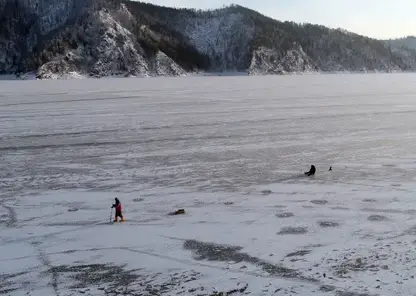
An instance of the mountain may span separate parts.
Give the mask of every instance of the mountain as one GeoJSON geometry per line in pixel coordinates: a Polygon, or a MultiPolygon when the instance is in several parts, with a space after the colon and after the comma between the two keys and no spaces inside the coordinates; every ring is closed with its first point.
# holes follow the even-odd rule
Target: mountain
{"type": "Polygon", "coordinates": [[[46,1],[38,0],[0,0],[0,30],[0,73],[9,73],[15,71],[20,63],[22,62],[25,56],[32,54],[33,48],[47,38],[50,33],[56,31],[72,20],[83,14],[89,6],[88,1],[78,0],[50,0],[46,1]]]}
{"type": "Polygon", "coordinates": [[[408,37],[395,39],[386,40],[390,45],[399,48],[404,48],[416,50],[416,36],[406,36],[408,37]]]}
{"type": "Polygon", "coordinates": [[[235,5],[220,9],[208,11],[163,7],[134,1],[118,0],[0,0],[0,34],[0,74],[36,72],[37,78],[57,78],[84,75],[98,77],[113,75],[135,76],[184,75],[193,72],[241,71],[251,74],[276,74],[327,71],[379,71],[383,72],[402,71],[412,71],[416,69],[416,50],[365,37],[340,29],[336,30],[317,25],[278,21],[241,6],[235,5]]]}

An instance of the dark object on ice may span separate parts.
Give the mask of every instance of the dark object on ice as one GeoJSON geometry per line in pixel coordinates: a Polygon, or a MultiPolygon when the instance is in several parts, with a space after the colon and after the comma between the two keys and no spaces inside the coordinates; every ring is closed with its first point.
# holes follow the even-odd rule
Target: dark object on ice
{"type": "Polygon", "coordinates": [[[332,171],[332,166],[330,166],[329,171],[332,171]]]}
{"type": "Polygon", "coordinates": [[[185,214],[185,210],[184,209],[180,209],[178,210],[177,210],[173,212],[169,213],[169,215],[178,215],[185,214]]]}
{"type": "Polygon", "coordinates": [[[311,165],[310,171],[309,172],[305,172],[305,175],[310,176],[311,176],[315,175],[316,169],[314,165],[311,165]]]}

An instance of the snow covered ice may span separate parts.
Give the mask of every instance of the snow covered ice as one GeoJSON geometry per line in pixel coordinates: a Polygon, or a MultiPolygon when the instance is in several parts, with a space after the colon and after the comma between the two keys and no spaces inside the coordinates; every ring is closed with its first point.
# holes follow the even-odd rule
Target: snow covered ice
{"type": "Polygon", "coordinates": [[[416,208],[415,196],[416,162],[416,74],[326,75],[235,77],[127,78],[44,81],[0,81],[0,295],[207,295],[293,295],[413,295],[415,290],[416,208]],[[126,222],[110,224],[110,207],[116,195],[122,201],[126,222]],[[303,175],[313,163],[317,169],[316,175],[310,178],[303,175]],[[169,216],[168,212],[185,208],[185,215],[169,216]]]}

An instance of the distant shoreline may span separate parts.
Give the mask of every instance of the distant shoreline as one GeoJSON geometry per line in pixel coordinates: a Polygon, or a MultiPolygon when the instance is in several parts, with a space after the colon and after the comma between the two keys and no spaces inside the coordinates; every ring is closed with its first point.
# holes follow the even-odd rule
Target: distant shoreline
{"type": "Polygon", "coordinates": [[[140,76],[112,75],[97,77],[81,74],[76,72],[70,73],[60,76],[56,75],[55,77],[41,79],[37,78],[35,73],[27,73],[20,76],[13,74],[4,74],[0,75],[0,81],[37,80],[60,80],[83,79],[124,78],[169,78],[192,77],[227,77],[250,76],[290,76],[297,75],[301,76],[308,75],[328,75],[351,74],[415,74],[415,71],[340,71],[327,71],[305,72],[291,72],[275,74],[271,73],[260,73],[252,74],[245,71],[229,71],[225,72],[208,72],[188,73],[185,75],[180,75],[176,76],[172,75],[140,76]]]}

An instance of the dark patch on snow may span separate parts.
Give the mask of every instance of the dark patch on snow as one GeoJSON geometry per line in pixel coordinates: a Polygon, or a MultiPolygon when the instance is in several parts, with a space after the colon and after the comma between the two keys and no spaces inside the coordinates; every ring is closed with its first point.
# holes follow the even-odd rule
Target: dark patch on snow
{"type": "Polygon", "coordinates": [[[279,213],[275,215],[279,218],[287,218],[295,216],[293,213],[289,212],[285,212],[283,213],[279,213]]]}
{"type": "Polygon", "coordinates": [[[391,213],[394,214],[407,214],[414,215],[416,214],[416,210],[411,209],[409,210],[390,209],[384,209],[368,208],[364,208],[366,209],[362,209],[362,211],[367,212],[391,213]]]}
{"type": "Polygon", "coordinates": [[[367,219],[367,220],[372,221],[385,221],[389,220],[386,216],[380,215],[370,215],[367,219]]]}
{"type": "Polygon", "coordinates": [[[264,195],[268,195],[272,194],[272,191],[270,190],[263,190],[260,192],[264,195]]]}
{"type": "Polygon", "coordinates": [[[320,248],[326,246],[322,244],[309,244],[304,247],[306,248],[320,248]]]}
{"type": "Polygon", "coordinates": [[[328,201],[326,200],[311,200],[313,201],[309,201],[313,204],[320,205],[324,205],[328,203],[328,201]]]}
{"type": "Polygon", "coordinates": [[[308,231],[307,227],[283,227],[278,233],[278,235],[295,235],[306,234],[308,231]]]}
{"type": "Polygon", "coordinates": [[[186,293],[186,288],[183,284],[189,282],[196,281],[201,277],[200,273],[193,271],[185,271],[181,273],[168,274],[165,276],[160,273],[152,274],[141,269],[127,270],[124,265],[120,266],[108,264],[90,264],[86,265],[74,265],[70,266],[64,265],[54,267],[48,272],[59,275],[70,280],[72,284],[69,288],[83,294],[89,291],[90,288],[95,287],[100,291],[104,291],[106,295],[164,295],[168,294],[175,289],[180,289],[182,293],[186,293]]]}
{"type": "Polygon", "coordinates": [[[144,201],[144,198],[135,198],[131,201],[136,202],[140,202],[144,201]]]}
{"type": "Polygon", "coordinates": [[[296,203],[303,203],[309,201],[307,200],[291,200],[291,202],[296,203]]]}
{"type": "Polygon", "coordinates": [[[363,200],[365,202],[372,203],[376,202],[376,200],[371,198],[367,198],[363,200]]]}
{"type": "Polygon", "coordinates": [[[293,252],[286,255],[286,257],[290,257],[303,256],[307,255],[311,253],[311,250],[298,250],[300,251],[293,252]]]}
{"type": "Polygon", "coordinates": [[[210,296],[227,296],[232,295],[236,293],[243,293],[247,290],[248,286],[248,284],[244,284],[239,288],[233,289],[226,291],[219,292],[215,292],[209,295],[210,296]]]}
{"type": "Polygon", "coordinates": [[[139,270],[125,270],[125,266],[121,266],[100,264],[90,264],[88,265],[78,265],[68,266],[64,265],[51,267],[48,271],[53,274],[66,274],[76,282],[71,288],[74,289],[84,289],[95,285],[106,284],[113,288],[122,287],[127,286],[130,282],[134,282],[141,277],[134,272],[139,270]]]}
{"type": "Polygon", "coordinates": [[[334,206],[336,207],[332,207],[329,209],[336,210],[348,210],[346,211],[352,210],[350,208],[341,206],[334,206]]]}
{"type": "Polygon", "coordinates": [[[10,293],[11,293],[18,290],[17,288],[6,288],[2,287],[3,283],[0,283],[0,295],[10,295],[10,293]]]}
{"type": "Polygon", "coordinates": [[[324,285],[320,287],[319,290],[323,292],[331,292],[335,290],[336,288],[335,286],[329,285],[324,285]]]}
{"type": "Polygon", "coordinates": [[[337,222],[329,221],[318,221],[317,223],[320,227],[325,228],[334,227],[338,227],[341,225],[337,222]]]}
{"type": "Polygon", "coordinates": [[[20,289],[23,289],[26,284],[30,284],[30,282],[26,281],[21,281],[15,280],[15,278],[27,275],[30,271],[25,271],[21,272],[8,274],[0,274],[0,295],[10,295],[12,292],[17,291],[20,289]]]}
{"type": "Polygon", "coordinates": [[[377,272],[380,270],[380,266],[375,264],[375,262],[378,262],[377,256],[372,256],[368,257],[349,258],[345,257],[340,261],[338,265],[333,266],[336,275],[342,278],[346,278],[348,273],[353,272],[377,272]]]}
{"type": "Polygon", "coordinates": [[[375,294],[363,293],[357,292],[341,291],[336,291],[335,294],[335,296],[376,296],[379,294],[375,294]]]}
{"type": "Polygon", "coordinates": [[[265,271],[272,275],[287,278],[298,278],[310,281],[315,281],[315,280],[303,277],[300,273],[295,270],[279,265],[273,264],[259,258],[250,255],[246,253],[240,252],[243,248],[239,246],[219,245],[220,244],[209,243],[193,240],[188,240],[184,242],[184,249],[193,251],[195,260],[202,260],[226,262],[237,262],[235,263],[245,262],[260,266],[265,271]]]}
{"type": "Polygon", "coordinates": [[[195,256],[193,257],[197,260],[222,261],[223,262],[233,261],[237,263],[244,261],[245,257],[244,253],[239,253],[243,248],[239,246],[235,246],[219,245],[217,244],[200,242],[195,240],[188,240],[184,242],[184,249],[189,250],[195,251],[195,256]]]}

